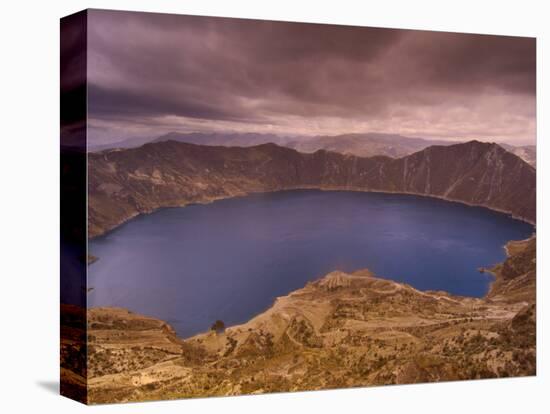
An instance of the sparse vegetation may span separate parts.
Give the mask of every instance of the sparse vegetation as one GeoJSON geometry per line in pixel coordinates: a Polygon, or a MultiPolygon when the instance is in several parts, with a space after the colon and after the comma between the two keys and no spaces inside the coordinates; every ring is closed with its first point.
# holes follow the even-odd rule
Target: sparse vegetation
{"type": "MultiPolygon", "coordinates": [[[[386,280],[363,276],[371,273],[345,274],[338,271],[277,301],[273,308],[241,327],[228,327],[220,320],[212,324],[212,330],[221,334],[206,333],[186,340],[179,339],[166,323],[118,309],[91,309],[88,314],[88,372],[93,381],[88,393],[92,402],[141,400],[281,391],[309,390],[327,388],[532,375],[536,373],[536,318],[534,300],[526,305],[524,299],[532,296],[536,250],[529,247],[533,241],[516,247],[512,256],[495,271],[497,281],[488,299],[458,298],[436,292],[423,292],[386,280]],[[508,269],[502,277],[498,269],[508,269]]],[[[87,367],[79,357],[83,351],[75,341],[64,343],[62,355],[65,365],[82,372],[87,367]]],[[[83,337],[76,327],[79,320],[74,312],[65,318],[64,327],[75,338],[83,337]]]]}
{"type": "Polygon", "coordinates": [[[211,330],[219,334],[219,333],[223,333],[225,330],[225,323],[221,320],[217,320],[212,324],[211,329],[211,330]]]}

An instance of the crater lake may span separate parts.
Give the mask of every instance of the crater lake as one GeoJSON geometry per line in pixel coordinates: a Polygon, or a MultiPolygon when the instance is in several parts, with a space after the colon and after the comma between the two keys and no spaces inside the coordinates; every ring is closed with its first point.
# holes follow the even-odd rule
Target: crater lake
{"type": "Polygon", "coordinates": [[[334,270],[351,271],[368,268],[378,276],[409,284],[420,290],[442,290],[458,295],[481,297],[486,294],[493,278],[490,274],[478,272],[480,267],[488,268],[505,259],[504,243],[529,237],[535,229],[532,225],[488,209],[420,196],[344,191],[295,190],[250,195],[216,201],[210,204],[161,209],[150,214],[138,216],[105,235],[89,240],[89,253],[100,258],[88,267],[88,307],[113,306],[165,320],[184,338],[209,329],[213,322],[221,318],[227,326],[245,322],[271,306],[276,298],[296,290],[334,270]]]}

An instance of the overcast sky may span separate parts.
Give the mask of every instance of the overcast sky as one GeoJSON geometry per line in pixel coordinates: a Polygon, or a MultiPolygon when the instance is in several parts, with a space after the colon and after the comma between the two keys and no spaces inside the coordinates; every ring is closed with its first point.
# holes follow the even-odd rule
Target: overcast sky
{"type": "Polygon", "coordinates": [[[265,132],[282,134],[327,135],[357,132],[386,132],[418,137],[457,140],[474,139],[522,144],[535,142],[535,107],[536,73],[535,40],[530,38],[461,34],[233,19],[91,10],[88,22],[88,87],[89,141],[95,145],[135,137],[155,137],[171,131],[265,132]]]}

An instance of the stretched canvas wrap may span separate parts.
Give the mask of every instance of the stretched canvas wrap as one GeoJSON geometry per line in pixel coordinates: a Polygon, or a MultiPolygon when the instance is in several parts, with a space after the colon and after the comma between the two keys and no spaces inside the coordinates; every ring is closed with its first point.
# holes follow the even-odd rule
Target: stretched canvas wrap
{"type": "Polygon", "coordinates": [[[536,129],[536,40],[531,38],[86,9],[61,20],[61,394],[89,404],[314,390],[536,375],[536,129]]]}

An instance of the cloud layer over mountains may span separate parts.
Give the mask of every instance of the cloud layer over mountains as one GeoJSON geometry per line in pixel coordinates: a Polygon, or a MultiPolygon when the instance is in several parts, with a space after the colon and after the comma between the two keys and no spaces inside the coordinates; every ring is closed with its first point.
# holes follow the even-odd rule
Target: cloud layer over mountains
{"type": "Polygon", "coordinates": [[[155,136],[171,131],[246,131],[285,134],[334,134],[374,131],[443,139],[477,139],[522,143],[535,142],[535,124],[536,55],[534,39],[513,37],[386,29],[234,19],[90,10],[88,23],[88,54],[90,137],[94,143],[103,143],[135,136],[155,136]]]}

